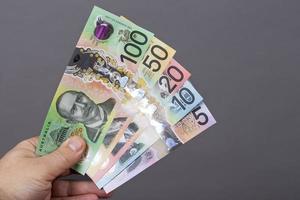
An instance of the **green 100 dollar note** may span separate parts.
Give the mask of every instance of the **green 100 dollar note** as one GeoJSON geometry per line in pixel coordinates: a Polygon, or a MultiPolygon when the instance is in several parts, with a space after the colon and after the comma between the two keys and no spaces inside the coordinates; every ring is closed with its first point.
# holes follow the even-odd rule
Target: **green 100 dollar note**
{"type": "MultiPolygon", "coordinates": [[[[112,66],[126,65],[126,61],[134,64],[140,61],[148,48],[153,34],[139,27],[123,21],[116,16],[100,8],[95,7],[91,14],[80,38],[78,44],[79,47],[86,47],[85,49],[81,48],[76,48],[71,60],[59,85],[48,112],[41,134],[37,150],[37,154],[42,155],[52,152],[57,148],[69,137],[73,135],[80,135],[85,139],[88,147],[85,155],[79,163],[73,168],[82,174],[84,174],[100,145],[106,140],[105,136],[108,131],[110,135],[115,135],[115,130],[119,129],[125,120],[127,115],[120,108],[120,101],[116,95],[112,90],[116,89],[115,84],[118,80],[120,86],[120,78],[116,80],[116,69],[112,66]],[[89,50],[97,47],[99,54],[89,50]],[[106,85],[106,80],[110,81],[106,85]],[[89,59],[85,58],[89,55],[89,59]]],[[[126,81],[126,76],[122,77],[126,81]]]]}

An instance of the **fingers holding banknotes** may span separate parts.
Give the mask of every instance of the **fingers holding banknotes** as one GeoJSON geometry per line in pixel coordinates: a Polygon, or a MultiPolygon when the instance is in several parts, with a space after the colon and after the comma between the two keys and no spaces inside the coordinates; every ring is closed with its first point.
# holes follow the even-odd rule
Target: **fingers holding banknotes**
{"type": "Polygon", "coordinates": [[[90,200],[110,197],[103,190],[99,190],[91,181],[70,181],[56,179],[59,177],[70,173],[69,169],[81,159],[86,147],[84,140],[80,137],[74,136],[65,141],[57,150],[45,156],[39,157],[35,155],[35,149],[39,139],[36,137],[23,141],[18,144],[0,159],[0,199],[4,199],[9,200],[13,199],[36,200],[83,200],[88,199],[90,200]]]}

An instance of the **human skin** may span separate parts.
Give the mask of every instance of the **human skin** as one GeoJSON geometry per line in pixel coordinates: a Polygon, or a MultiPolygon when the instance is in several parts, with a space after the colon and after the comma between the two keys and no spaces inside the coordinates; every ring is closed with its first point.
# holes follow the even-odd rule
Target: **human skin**
{"type": "Polygon", "coordinates": [[[86,145],[83,139],[78,136],[73,136],[67,140],[55,151],[50,154],[40,157],[35,154],[35,149],[38,141],[37,137],[25,140],[18,144],[0,159],[0,199],[7,200],[88,200],[97,200],[100,198],[107,198],[111,196],[102,190],[99,190],[93,182],[89,181],[78,181],[58,180],[59,177],[70,174],[70,168],[82,158],[86,145]]]}

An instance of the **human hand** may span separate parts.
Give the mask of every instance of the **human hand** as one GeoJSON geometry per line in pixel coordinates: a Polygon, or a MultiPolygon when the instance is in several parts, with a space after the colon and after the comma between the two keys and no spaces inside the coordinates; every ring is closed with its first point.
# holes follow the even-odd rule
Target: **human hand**
{"type": "Polygon", "coordinates": [[[79,161],[85,149],[86,145],[83,139],[78,136],[74,136],[65,141],[58,149],[50,154],[40,157],[35,154],[35,149],[38,141],[37,137],[22,141],[6,154],[0,161],[0,199],[7,200],[51,200],[97,200],[100,198],[107,198],[111,195],[106,194],[103,190],[99,190],[93,182],[89,181],[74,181],[58,180],[57,177],[70,174],[70,168],[79,161]]]}

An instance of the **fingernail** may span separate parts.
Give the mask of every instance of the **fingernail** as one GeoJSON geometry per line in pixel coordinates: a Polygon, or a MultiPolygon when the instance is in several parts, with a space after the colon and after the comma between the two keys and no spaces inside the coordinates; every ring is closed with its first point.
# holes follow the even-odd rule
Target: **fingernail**
{"type": "Polygon", "coordinates": [[[68,144],[69,148],[73,150],[75,152],[76,152],[80,151],[83,145],[81,139],[77,137],[72,137],[70,138],[69,139],[68,144]]]}

